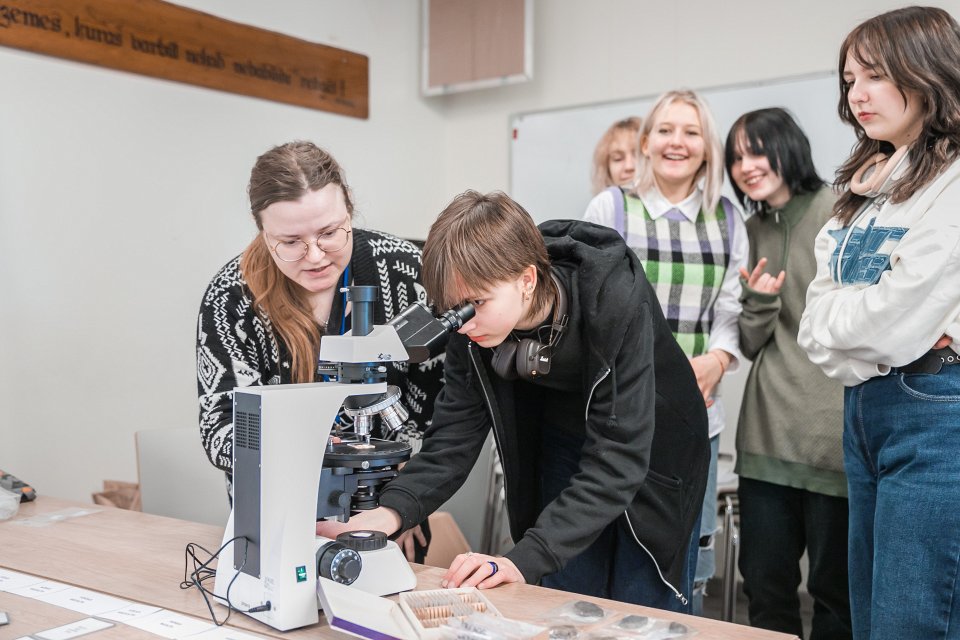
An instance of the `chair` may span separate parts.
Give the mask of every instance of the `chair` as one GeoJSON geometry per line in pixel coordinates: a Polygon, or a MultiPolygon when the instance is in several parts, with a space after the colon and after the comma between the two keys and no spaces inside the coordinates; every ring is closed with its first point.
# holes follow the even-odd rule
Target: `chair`
{"type": "Polygon", "coordinates": [[[211,465],[201,445],[198,427],[141,430],[135,433],[139,481],[142,499],[142,511],[149,513],[220,526],[225,526],[229,513],[229,506],[224,473],[211,465]]]}
{"type": "Polygon", "coordinates": [[[722,597],[721,620],[728,622],[735,622],[737,583],[737,561],[740,543],[739,524],[738,478],[734,472],[734,460],[731,454],[720,454],[718,461],[718,513],[722,518],[722,528],[724,543],[722,558],[722,597]]]}
{"type": "Polygon", "coordinates": [[[455,557],[460,554],[472,550],[450,512],[438,511],[429,516],[429,522],[431,534],[431,539],[427,554],[424,560],[424,564],[445,569],[449,567],[455,557]]]}
{"type": "Polygon", "coordinates": [[[733,493],[727,493],[721,496],[723,503],[722,509],[724,538],[723,561],[723,596],[721,614],[721,620],[728,622],[735,622],[737,579],[737,561],[739,548],[738,507],[737,495],[733,493]]]}

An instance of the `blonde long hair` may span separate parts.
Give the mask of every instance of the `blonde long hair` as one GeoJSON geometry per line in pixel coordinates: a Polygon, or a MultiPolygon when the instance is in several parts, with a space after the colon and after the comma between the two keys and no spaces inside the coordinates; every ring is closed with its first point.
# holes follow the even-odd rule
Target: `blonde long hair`
{"type": "MultiPolygon", "coordinates": [[[[255,309],[274,329],[291,354],[291,381],[296,382],[314,382],[321,336],[304,289],[280,272],[259,232],[244,251],[240,263],[240,270],[253,297],[255,309]]],[[[258,158],[252,170],[248,189],[251,211],[258,229],[262,231],[261,212],[275,202],[297,201],[309,192],[319,190],[329,184],[340,185],[348,213],[353,216],[353,204],[341,167],[329,153],[310,142],[296,141],[272,148],[258,158]]]]}
{"type": "MultiPolygon", "coordinates": [[[[712,113],[704,100],[692,90],[673,90],[661,95],[644,119],[640,134],[641,147],[647,140],[660,113],[676,102],[688,104],[697,110],[700,121],[705,153],[704,161],[694,178],[694,185],[702,179],[704,183],[703,188],[703,206],[705,210],[712,211],[720,200],[723,183],[723,148],[712,113]]],[[[636,194],[641,195],[648,192],[657,185],[650,160],[641,154],[639,160],[636,194]]]]}

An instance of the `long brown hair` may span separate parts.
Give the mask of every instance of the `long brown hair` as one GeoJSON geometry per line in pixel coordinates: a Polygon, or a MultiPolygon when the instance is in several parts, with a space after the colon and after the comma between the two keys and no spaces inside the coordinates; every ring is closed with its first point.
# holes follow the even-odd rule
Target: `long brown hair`
{"type": "MultiPolygon", "coordinates": [[[[243,253],[240,264],[241,272],[253,296],[256,311],[272,326],[291,354],[291,378],[293,382],[310,382],[314,381],[321,335],[311,310],[306,291],[298,284],[285,276],[278,268],[259,232],[243,253]]],[[[296,141],[272,148],[258,158],[252,170],[248,189],[251,211],[258,229],[262,231],[261,212],[275,202],[297,201],[309,192],[319,190],[329,184],[340,185],[348,213],[353,216],[353,206],[342,169],[329,153],[310,142],[296,141]]]]}
{"type": "Polygon", "coordinates": [[[528,266],[532,265],[536,268],[538,285],[534,289],[528,318],[536,317],[552,305],[556,297],[555,287],[550,276],[550,262],[543,238],[528,212],[504,193],[497,191],[485,195],[472,190],[459,194],[441,213],[431,227],[423,249],[422,266],[422,280],[429,297],[444,310],[462,302],[461,293],[464,288],[476,292],[484,291],[491,285],[519,277],[528,266]]]}
{"type": "Polygon", "coordinates": [[[921,101],[923,123],[921,135],[909,145],[910,172],[897,182],[890,195],[890,201],[902,203],[938,176],[960,153],[960,25],[945,11],[938,8],[913,6],[888,12],[867,20],[855,28],[845,39],[839,52],[840,96],[838,106],[839,117],[854,128],[857,140],[851,155],[837,171],[835,186],[844,192],[836,202],[834,210],[836,217],[845,224],[850,223],[866,198],[850,191],[848,187],[855,172],[877,152],[892,153],[894,149],[890,143],[869,139],[847,102],[849,87],[843,78],[848,54],[865,67],[882,73],[897,86],[906,103],[909,99],[908,92],[921,101]]]}

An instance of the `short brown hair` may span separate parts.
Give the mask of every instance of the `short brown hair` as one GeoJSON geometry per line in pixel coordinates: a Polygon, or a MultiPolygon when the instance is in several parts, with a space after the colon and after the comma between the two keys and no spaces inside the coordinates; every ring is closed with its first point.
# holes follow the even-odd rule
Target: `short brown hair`
{"type": "Polygon", "coordinates": [[[527,211],[503,192],[481,193],[471,190],[458,195],[441,213],[431,227],[423,251],[422,277],[424,286],[431,300],[444,310],[462,302],[463,291],[482,292],[494,284],[519,277],[527,267],[533,265],[537,271],[538,286],[534,289],[530,315],[537,315],[552,304],[555,293],[550,278],[550,263],[543,237],[527,211]]]}

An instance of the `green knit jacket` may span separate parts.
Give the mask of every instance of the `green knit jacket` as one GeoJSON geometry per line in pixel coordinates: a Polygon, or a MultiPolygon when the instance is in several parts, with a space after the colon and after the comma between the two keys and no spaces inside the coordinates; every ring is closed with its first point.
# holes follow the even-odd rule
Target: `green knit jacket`
{"type": "Polygon", "coordinates": [[[833,496],[846,497],[847,491],[842,459],[843,385],[826,377],[818,367],[812,364],[797,342],[799,323],[804,308],[807,287],[815,275],[814,241],[818,232],[831,216],[835,197],[829,188],[823,187],[818,192],[794,196],[784,208],[753,216],[746,224],[750,243],[749,262],[751,269],[763,256],[769,260],[765,271],[773,275],[784,269],[786,277],[779,295],[766,295],[750,289],[742,278],[742,313],[739,320],[740,344],[743,354],[753,362],[742,401],[736,439],[737,457],[736,470],[741,476],[833,496]]]}

